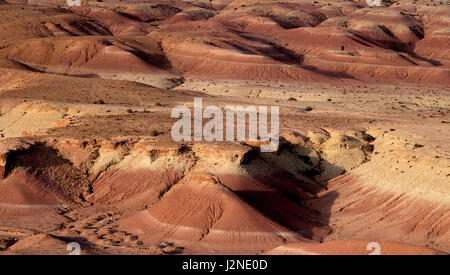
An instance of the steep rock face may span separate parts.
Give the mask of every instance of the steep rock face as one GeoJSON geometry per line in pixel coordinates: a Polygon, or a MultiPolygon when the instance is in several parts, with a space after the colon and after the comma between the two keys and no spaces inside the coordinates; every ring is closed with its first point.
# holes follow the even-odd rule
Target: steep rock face
{"type": "Polygon", "coordinates": [[[15,139],[14,138],[10,139],[3,139],[0,143],[0,180],[4,179],[6,177],[8,161],[8,155],[15,152],[25,150],[31,147],[33,143],[32,141],[28,141],[19,139],[15,139]]]}
{"type": "Polygon", "coordinates": [[[6,171],[6,167],[5,167],[6,165],[7,153],[0,153],[0,180],[3,179],[4,179],[6,171]]]}

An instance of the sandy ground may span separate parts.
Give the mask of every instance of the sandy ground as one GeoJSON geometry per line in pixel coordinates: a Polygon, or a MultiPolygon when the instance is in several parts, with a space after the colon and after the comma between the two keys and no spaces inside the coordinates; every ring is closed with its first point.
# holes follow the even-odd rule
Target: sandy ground
{"type": "Polygon", "coordinates": [[[363,2],[333,1],[268,1],[258,4],[242,1],[160,1],[151,5],[133,1],[104,1],[100,3],[87,1],[82,7],[67,8],[62,1],[40,1],[38,5],[28,5],[20,1],[0,1],[0,254],[68,254],[67,243],[79,242],[83,254],[369,254],[368,243],[379,243],[382,254],[450,254],[450,69],[449,6],[426,1],[395,1],[391,6],[370,8],[363,2]],[[280,106],[280,148],[274,153],[259,153],[260,142],[174,142],[169,131],[176,120],[170,117],[173,107],[181,105],[192,107],[195,97],[202,97],[204,106],[256,105],[280,106]]]}

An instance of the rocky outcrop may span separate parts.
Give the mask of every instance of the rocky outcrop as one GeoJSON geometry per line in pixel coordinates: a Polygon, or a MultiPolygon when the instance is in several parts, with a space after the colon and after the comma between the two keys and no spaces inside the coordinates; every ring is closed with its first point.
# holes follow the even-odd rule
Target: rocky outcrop
{"type": "Polygon", "coordinates": [[[6,171],[6,165],[7,153],[0,153],[0,180],[3,179],[4,179],[6,171]]]}
{"type": "Polygon", "coordinates": [[[14,139],[5,139],[1,140],[0,145],[0,180],[4,179],[7,175],[8,156],[12,153],[17,152],[28,149],[31,147],[34,142],[30,140],[21,139],[17,139],[13,138],[14,139]]]}

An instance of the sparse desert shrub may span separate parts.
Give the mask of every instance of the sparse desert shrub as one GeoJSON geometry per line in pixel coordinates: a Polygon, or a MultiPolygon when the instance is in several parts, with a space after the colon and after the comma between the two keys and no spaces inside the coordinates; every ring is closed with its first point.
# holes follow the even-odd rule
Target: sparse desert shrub
{"type": "Polygon", "coordinates": [[[297,99],[293,97],[291,97],[287,99],[289,100],[287,101],[297,101],[297,99]]]}
{"type": "Polygon", "coordinates": [[[101,99],[98,100],[93,102],[93,104],[105,104],[105,102],[101,99]]]}
{"type": "Polygon", "coordinates": [[[135,112],[131,109],[127,109],[127,111],[126,112],[130,114],[134,113],[135,112]]]}
{"type": "Polygon", "coordinates": [[[364,144],[363,146],[363,150],[368,153],[372,153],[374,150],[374,145],[372,144],[364,144]]]}
{"type": "MultiPolygon", "coordinates": [[[[168,80],[172,82],[177,86],[181,86],[180,85],[184,84],[185,80],[184,77],[180,77],[182,78],[173,78],[168,80]]],[[[213,42],[208,42],[211,43],[213,44],[213,42]]]]}
{"type": "Polygon", "coordinates": [[[154,129],[150,131],[149,135],[151,136],[155,136],[159,135],[159,132],[156,130],[154,129]]]}
{"type": "Polygon", "coordinates": [[[374,137],[364,132],[363,132],[361,137],[364,141],[368,142],[372,142],[376,139],[374,137]]]}
{"type": "Polygon", "coordinates": [[[424,145],[416,143],[414,144],[414,148],[420,148],[424,147],[424,145]]]}
{"type": "Polygon", "coordinates": [[[309,106],[305,108],[305,111],[309,111],[308,112],[313,110],[313,108],[309,106]]]}
{"type": "Polygon", "coordinates": [[[349,142],[350,142],[350,138],[351,137],[347,136],[344,135],[340,137],[340,142],[345,144],[349,142]]]}

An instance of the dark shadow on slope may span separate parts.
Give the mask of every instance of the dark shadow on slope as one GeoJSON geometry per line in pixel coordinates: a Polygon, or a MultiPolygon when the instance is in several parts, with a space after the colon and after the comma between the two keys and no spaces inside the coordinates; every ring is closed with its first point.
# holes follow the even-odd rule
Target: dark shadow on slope
{"type": "MultiPolygon", "coordinates": [[[[286,198],[286,196],[277,191],[247,191],[235,191],[243,200],[268,218],[280,225],[306,238],[319,241],[332,232],[332,228],[328,224],[330,213],[330,211],[322,212],[303,206],[301,201],[294,202],[286,198]]],[[[337,192],[333,191],[326,195],[334,198],[334,199],[327,201],[328,205],[322,207],[322,209],[331,209],[334,201],[338,196],[337,192]]]]}
{"type": "MultiPolygon", "coordinates": [[[[268,190],[262,191],[247,190],[243,182],[241,188],[235,183],[233,184],[234,192],[240,196],[244,201],[275,222],[304,237],[319,241],[332,232],[332,228],[329,225],[332,205],[339,195],[336,191],[328,191],[327,183],[316,182],[315,178],[321,173],[320,168],[323,165],[333,168],[337,171],[342,171],[343,169],[328,162],[322,159],[308,160],[309,157],[295,153],[296,146],[286,142],[282,141],[288,145],[284,147],[282,145],[279,152],[269,153],[260,153],[257,149],[250,151],[244,159],[243,168],[247,171],[248,175],[265,186],[268,190]],[[325,192],[327,199],[318,207],[319,211],[306,206],[305,202],[317,198],[317,194],[325,192]],[[289,170],[283,166],[283,160],[289,155],[291,159],[291,163],[298,163],[298,171],[289,170]],[[261,176],[258,171],[267,166],[277,171],[268,176],[261,176]],[[319,163],[315,165],[312,163],[319,163]]],[[[335,176],[343,174],[339,172],[335,176]]]]}
{"type": "Polygon", "coordinates": [[[289,15],[281,16],[277,15],[273,16],[267,16],[270,18],[281,27],[285,29],[291,29],[303,27],[314,27],[318,25],[327,19],[327,18],[324,14],[320,13],[310,13],[309,15],[314,17],[316,19],[315,22],[307,22],[303,20],[301,16],[291,15],[290,17],[289,15]]]}
{"type": "MultiPolygon", "coordinates": [[[[358,32],[353,30],[348,31],[355,37],[348,37],[351,39],[359,43],[364,46],[368,47],[372,47],[374,46],[394,51],[399,53],[402,58],[407,60],[410,64],[418,65],[417,63],[405,57],[402,53],[421,61],[426,62],[434,66],[442,66],[441,62],[437,60],[427,58],[419,55],[415,53],[415,44],[409,43],[404,43],[393,34],[387,27],[383,26],[378,27],[387,35],[393,39],[389,40],[374,40],[367,36],[358,32]]],[[[419,38],[423,38],[423,37],[418,30],[412,32],[414,32],[419,38]]]]}
{"type": "Polygon", "coordinates": [[[135,47],[132,47],[131,53],[137,56],[143,60],[151,65],[152,65],[164,70],[169,70],[173,68],[172,64],[164,54],[152,54],[135,47]]]}
{"type": "Polygon", "coordinates": [[[70,31],[64,27],[60,24],[55,24],[55,26],[66,32],[71,36],[79,36],[79,35],[70,31]]]}
{"type": "Polygon", "coordinates": [[[145,23],[149,23],[158,21],[162,21],[170,18],[183,11],[173,6],[161,4],[157,4],[150,6],[142,6],[142,9],[137,11],[140,14],[135,14],[128,12],[123,11],[115,10],[115,12],[125,17],[134,21],[145,23]]]}
{"type": "Polygon", "coordinates": [[[142,20],[139,16],[132,14],[124,12],[117,11],[115,12],[122,16],[134,21],[143,22],[147,22],[147,20],[142,20]]]}
{"type": "Polygon", "coordinates": [[[44,144],[36,144],[29,149],[13,152],[8,154],[5,169],[5,179],[15,168],[20,168],[25,170],[27,174],[35,178],[41,183],[43,188],[53,192],[62,198],[72,202],[79,202],[83,200],[83,193],[89,191],[90,187],[90,182],[85,174],[73,167],[72,163],[65,159],[54,149],[44,144]]]}
{"type": "Polygon", "coordinates": [[[7,60],[10,61],[14,63],[23,67],[23,68],[32,72],[34,72],[46,74],[51,74],[55,75],[68,76],[84,78],[95,78],[99,79],[100,77],[99,75],[95,74],[73,74],[54,72],[41,70],[33,67],[27,64],[20,61],[9,59],[7,60]]]}
{"type": "Polygon", "coordinates": [[[442,66],[442,63],[438,60],[427,58],[416,54],[415,51],[415,44],[411,45],[408,45],[408,54],[414,58],[415,58],[422,61],[426,62],[434,66],[442,66]]]}
{"type": "Polygon", "coordinates": [[[430,59],[419,55],[415,53],[415,44],[410,43],[410,44],[402,42],[398,39],[393,41],[392,40],[380,41],[376,41],[380,44],[381,44],[383,48],[408,55],[411,57],[416,59],[431,64],[429,65],[438,66],[442,66],[442,63],[438,60],[430,59]]]}
{"type": "Polygon", "coordinates": [[[308,24],[300,19],[300,17],[296,16],[283,17],[277,16],[272,16],[271,19],[281,27],[285,29],[292,29],[302,27],[312,27],[312,25],[308,24]]]}
{"type": "Polygon", "coordinates": [[[98,27],[97,28],[92,25],[85,22],[79,22],[75,21],[68,24],[83,33],[85,34],[92,35],[113,35],[109,30],[101,25],[98,27]]]}
{"type": "MultiPolygon", "coordinates": [[[[146,46],[134,40],[134,44],[127,41],[114,41],[117,42],[132,50],[124,49],[143,60],[150,65],[155,66],[163,70],[169,70],[173,68],[171,63],[165,54],[161,44],[158,42],[159,49],[161,53],[150,53],[145,50],[146,46]]],[[[110,42],[108,43],[115,44],[110,42]]]]}
{"type": "MultiPolygon", "coordinates": [[[[263,38],[251,36],[244,32],[234,30],[235,33],[241,37],[249,41],[262,43],[270,47],[269,49],[264,47],[256,47],[252,50],[248,49],[247,51],[262,55],[278,62],[288,65],[299,67],[324,76],[341,79],[354,79],[354,77],[344,72],[324,70],[311,65],[303,65],[305,56],[289,49],[272,41],[263,38]]],[[[241,47],[245,47],[241,45],[241,47]]]]}

